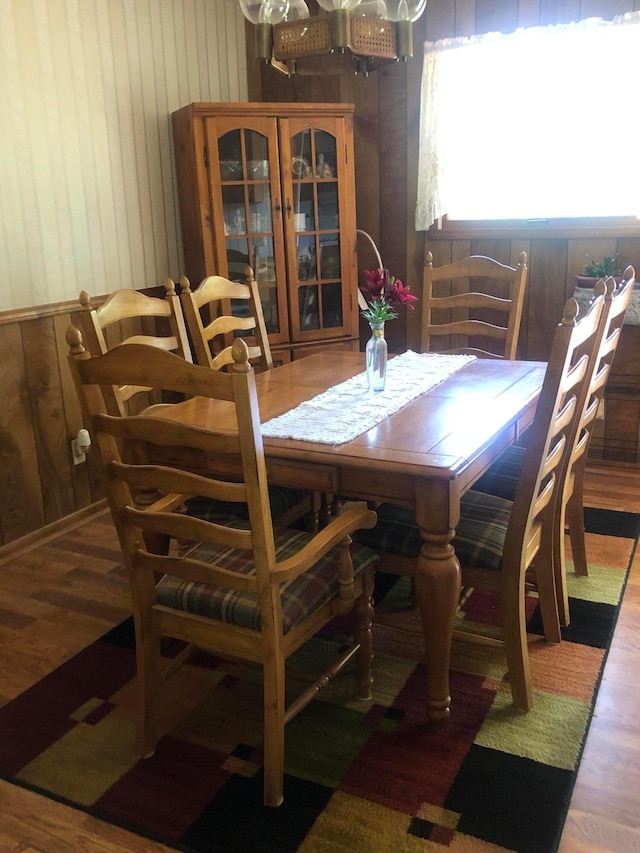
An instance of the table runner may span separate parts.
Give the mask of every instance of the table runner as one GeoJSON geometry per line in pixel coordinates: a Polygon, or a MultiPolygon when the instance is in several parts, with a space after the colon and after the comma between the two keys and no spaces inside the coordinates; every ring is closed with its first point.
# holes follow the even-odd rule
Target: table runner
{"type": "Polygon", "coordinates": [[[419,354],[410,350],[389,360],[387,365],[386,388],[380,392],[369,392],[366,372],[361,373],[335,386],[262,425],[262,436],[301,440],[334,445],[348,442],[366,432],[422,394],[427,392],[477,357],[471,355],[448,355],[433,353],[419,354]]]}

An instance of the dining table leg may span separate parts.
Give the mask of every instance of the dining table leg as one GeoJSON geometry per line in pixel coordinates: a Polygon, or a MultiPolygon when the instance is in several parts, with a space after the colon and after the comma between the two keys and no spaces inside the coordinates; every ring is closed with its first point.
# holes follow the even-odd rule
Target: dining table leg
{"type": "Polygon", "coordinates": [[[455,533],[455,529],[434,530],[434,518],[420,511],[418,503],[416,514],[421,535],[424,540],[417,561],[415,578],[417,603],[420,610],[425,641],[425,657],[427,665],[427,711],[430,721],[443,723],[449,720],[451,701],[449,682],[449,673],[453,627],[461,592],[460,565],[451,542],[455,533]]]}

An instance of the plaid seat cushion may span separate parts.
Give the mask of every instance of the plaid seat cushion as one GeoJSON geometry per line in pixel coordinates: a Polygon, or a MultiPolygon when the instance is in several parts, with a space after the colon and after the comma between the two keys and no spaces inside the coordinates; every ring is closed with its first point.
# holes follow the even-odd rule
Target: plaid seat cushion
{"type": "MultiPolygon", "coordinates": [[[[157,599],[160,604],[258,631],[262,623],[256,595],[213,585],[190,583],[174,576],[165,575],[157,585],[157,599]]],[[[287,633],[320,606],[338,595],[338,548],[334,548],[311,569],[281,586],[283,633],[287,633]]],[[[252,551],[198,544],[190,547],[185,556],[205,561],[245,575],[255,574],[252,551]]],[[[312,534],[302,531],[278,528],[275,532],[276,554],[279,561],[296,554],[312,538],[312,534]]],[[[369,567],[377,563],[378,555],[364,546],[353,543],[351,549],[355,577],[359,576],[369,567]]],[[[231,526],[244,527],[247,523],[237,520],[231,526]]]]}
{"type": "MultiPolygon", "coordinates": [[[[500,570],[502,553],[512,502],[492,495],[470,490],[461,498],[461,516],[452,545],[461,564],[470,567],[500,570]]],[[[369,530],[362,530],[354,534],[354,540],[380,553],[395,554],[400,556],[417,558],[423,541],[416,523],[414,510],[407,508],[384,503],[376,509],[378,520],[375,527],[369,530]]]]}
{"type": "MultiPolygon", "coordinates": [[[[194,497],[186,501],[187,515],[210,521],[221,523],[221,520],[237,518],[248,519],[248,505],[219,501],[210,498],[194,497]]],[[[296,506],[308,497],[308,492],[288,487],[269,486],[269,495],[272,519],[276,519],[296,506]]]]}
{"type": "Polygon", "coordinates": [[[504,498],[513,501],[525,458],[526,449],[518,445],[511,445],[504,452],[491,466],[488,470],[474,485],[475,490],[504,498]]]}

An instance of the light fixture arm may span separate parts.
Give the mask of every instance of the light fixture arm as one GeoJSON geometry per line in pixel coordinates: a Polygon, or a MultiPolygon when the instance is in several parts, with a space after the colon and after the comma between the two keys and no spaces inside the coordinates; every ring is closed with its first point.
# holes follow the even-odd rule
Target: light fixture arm
{"type": "Polygon", "coordinates": [[[413,41],[412,22],[408,20],[400,20],[396,22],[397,49],[399,59],[406,61],[413,56],[413,41]]]}
{"type": "Polygon", "coordinates": [[[273,52],[273,27],[270,23],[260,22],[255,26],[256,57],[261,61],[268,64],[271,60],[273,52]]]}
{"type": "Polygon", "coordinates": [[[350,12],[346,9],[342,8],[333,10],[329,13],[330,17],[331,45],[335,49],[343,53],[350,45],[350,12]]]}

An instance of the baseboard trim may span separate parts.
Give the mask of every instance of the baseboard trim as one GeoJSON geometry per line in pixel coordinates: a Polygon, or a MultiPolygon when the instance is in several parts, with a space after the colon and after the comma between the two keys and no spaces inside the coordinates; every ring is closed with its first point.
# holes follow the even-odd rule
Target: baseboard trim
{"type": "Polygon", "coordinates": [[[106,498],[101,500],[20,538],[0,547],[0,566],[18,555],[22,555],[65,532],[107,512],[108,508],[106,498]]]}

